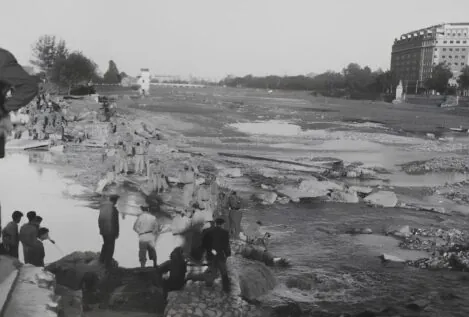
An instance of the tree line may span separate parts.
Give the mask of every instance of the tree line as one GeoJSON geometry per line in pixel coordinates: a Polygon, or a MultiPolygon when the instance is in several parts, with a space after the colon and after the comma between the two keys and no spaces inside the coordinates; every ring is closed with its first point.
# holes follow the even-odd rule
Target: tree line
{"type": "Polygon", "coordinates": [[[51,35],[43,35],[33,44],[32,51],[33,59],[29,62],[40,69],[39,77],[49,83],[54,85],[59,89],[66,88],[69,94],[74,87],[81,86],[85,86],[91,83],[119,84],[123,78],[128,76],[123,72],[119,72],[117,66],[113,60],[109,61],[108,69],[101,77],[97,64],[81,51],[72,51],[67,47],[66,42],[51,35]]]}
{"type": "MultiPolygon", "coordinates": [[[[259,77],[248,75],[242,77],[228,76],[221,81],[220,84],[232,87],[243,87],[261,89],[300,90],[311,91],[315,94],[319,94],[324,96],[357,99],[381,99],[387,96],[392,98],[396,88],[399,83],[399,78],[390,70],[384,71],[380,69],[374,71],[368,66],[363,67],[356,63],[351,63],[340,72],[328,71],[315,76],[269,76],[259,77]]],[[[459,90],[469,90],[469,65],[463,68],[457,80],[458,87],[450,86],[449,81],[453,76],[450,66],[444,63],[441,63],[434,66],[432,70],[432,76],[423,83],[423,90],[420,88],[420,93],[435,91],[441,94],[455,94],[459,90]]]]}

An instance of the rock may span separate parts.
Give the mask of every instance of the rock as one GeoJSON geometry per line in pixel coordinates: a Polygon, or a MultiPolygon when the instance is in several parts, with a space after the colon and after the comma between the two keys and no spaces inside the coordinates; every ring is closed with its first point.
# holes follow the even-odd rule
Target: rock
{"type": "Polygon", "coordinates": [[[295,202],[302,198],[310,198],[325,197],[333,190],[342,191],[343,187],[333,182],[329,181],[319,181],[316,179],[310,179],[308,180],[303,180],[298,186],[286,185],[280,186],[277,188],[277,192],[292,199],[295,202]]]}
{"type": "Polygon", "coordinates": [[[406,225],[396,230],[390,230],[388,229],[387,233],[395,236],[402,237],[407,237],[412,235],[411,229],[410,226],[406,225]]]}
{"type": "Polygon", "coordinates": [[[398,201],[397,197],[395,193],[390,191],[379,191],[377,192],[369,195],[364,198],[364,201],[369,204],[372,205],[386,207],[394,207],[397,205],[398,201]]]}
{"type": "Polygon", "coordinates": [[[427,133],[426,136],[428,138],[433,140],[437,138],[436,137],[435,134],[431,133],[427,133]]]}
{"type": "Polygon", "coordinates": [[[275,202],[277,198],[277,194],[273,192],[265,192],[261,193],[258,193],[254,194],[254,198],[259,201],[263,204],[269,205],[274,203],[275,202]]]}
{"type": "Polygon", "coordinates": [[[383,255],[379,256],[383,263],[388,262],[401,263],[405,263],[405,260],[399,258],[395,256],[387,254],[381,254],[383,255]]]}
{"type": "Polygon", "coordinates": [[[370,187],[355,186],[351,186],[350,188],[349,186],[349,191],[367,195],[371,193],[372,192],[372,188],[370,187]]]}
{"type": "Polygon", "coordinates": [[[219,171],[218,175],[224,177],[238,178],[243,176],[242,172],[240,168],[227,168],[220,171],[219,171]]]}
{"type": "Polygon", "coordinates": [[[356,192],[349,192],[333,191],[331,194],[331,200],[336,202],[349,203],[358,203],[359,201],[359,197],[358,197],[356,192]]]}
{"type": "Polygon", "coordinates": [[[59,145],[57,146],[53,146],[48,150],[54,153],[63,153],[64,151],[64,145],[59,145]]]}

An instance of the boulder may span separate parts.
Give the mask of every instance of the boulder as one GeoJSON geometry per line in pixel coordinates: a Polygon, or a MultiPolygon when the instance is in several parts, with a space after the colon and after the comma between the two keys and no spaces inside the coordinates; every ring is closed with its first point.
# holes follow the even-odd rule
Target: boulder
{"type": "Polygon", "coordinates": [[[284,185],[277,188],[277,192],[283,195],[288,197],[294,201],[298,201],[302,198],[311,198],[324,197],[328,195],[331,191],[336,190],[343,190],[343,187],[333,182],[329,181],[319,181],[316,179],[310,179],[308,180],[303,180],[298,186],[288,185],[284,185]]]}
{"type": "Polygon", "coordinates": [[[410,226],[406,225],[396,229],[392,228],[388,228],[387,233],[398,237],[408,237],[412,235],[411,229],[410,226]]]}
{"type": "Polygon", "coordinates": [[[357,186],[351,186],[349,189],[349,191],[367,195],[371,193],[372,192],[372,188],[371,187],[357,186]]]}
{"type": "Polygon", "coordinates": [[[396,263],[405,263],[405,260],[402,259],[392,255],[388,254],[383,254],[379,256],[379,257],[383,263],[391,262],[396,263]]]}
{"type": "Polygon", "coordinates": [[[337,191],[333,191],[331,194],[331,200],[335,202],[350,203],[357,203],[359,202],[359,198],[356,192],[349,192],[337,191]]]}
{"type": "Polygon", "coordinates": [[[264,192],[260,193],[257,193],[253,195],[255,200],[259,201],[263,204],[268,205],[272,204],[276,201],[277,197],[277,194],[273,192],[264,192]]]}
{"type": "Polygon", "coordinates": [[[397,197],[395,193],[390,191],[379,191],[377,192],[369,195],[364,198],[364,201],[370,205],[386,207],[394,207],[397,205],[398,201],[397,197]]]}
{"type": "Polygon", "coordinates": [[[244,176],[240,168],[227,168],[219,171],[218,175],[222,177],[227,177],[236,178],[244,176]]]}

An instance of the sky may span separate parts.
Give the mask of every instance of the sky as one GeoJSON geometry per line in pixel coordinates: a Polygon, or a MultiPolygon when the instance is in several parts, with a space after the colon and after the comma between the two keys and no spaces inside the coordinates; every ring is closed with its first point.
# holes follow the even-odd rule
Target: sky
{"type": "Polygon", "coordinates": [[[151,73],[219,79],[227,75],[291,75],[323,72],[327,70],[339,71],[351,61],[374,68],[388,69],[390,65],[390,53],[394,39],[403,33],[443,22],[469,22],[469,0],[331,0],[327,1],[303,0],[135,0],[13,0],[8,2],[3,7],[0,22],[0,46],[12,52],[21,64],[28,64],[31,57],[31,47],[41,35],[48,34],[64,39],[71,50],[79,50],[96,62],[103,73],[107,70],[109,60],[114,60],[119,70],[136,76],[141,68],[150,68],[151,73]]]}

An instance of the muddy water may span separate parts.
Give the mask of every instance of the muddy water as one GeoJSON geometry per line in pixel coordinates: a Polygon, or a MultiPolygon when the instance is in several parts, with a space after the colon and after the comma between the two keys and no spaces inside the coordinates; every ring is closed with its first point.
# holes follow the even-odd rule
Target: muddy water
{"type": "MultiPolygon", "coordinates": [[[[378,255],[384,253],[411,260],[426,255],[420,252],[406,252],[398,249],[396,240],[380,235],[387,226],[400,226],[407,225],[421,227],[440,224],[441,218],[435,214],[413,212],[396,208],[390,209],[371,208],[357,204],[348,205],[327,203],[327,204],[277,206],[273,207],[258,206],[246,213],[245,223],[258,219],[263,222],[263,230],[274,234],[269,246],[272,253],[292,259],[293,268],[285,270],[279,270],[277,274],[281,282],[291,287],[283,286],[282,294],[297,301],[316,304],[322,309],[337,313],[360,311],[367,309],[382,309],[389,306],[401,305],[413,296],[429,296],[431,292],[436,291],[441,295],[452,294],[461,297],[450,301],[435,302],[435,311],[424,316],[469,316],[469,287],[466,281],[468,273],[444,272],[435,272],[404,267],[383,267],[378,255]],[[349,228],[371,228],[375,234],[367,236],[352,236],[343,233],[349,228]]],[[[452,219],[468,228],[467,221],[462,218],[452,219]]]]}
{"type": "MultiPolygon", "coordinates": [[[[45,262],[49,263],[59,259],[64,255],[77,251],[100,251],[102,241],[98,228],[98,211],[87,207],[88,202],[73,199],[71,196],[82,194],[85,189],[69,180],[62,178],[58,172],[52,169],[29,163],[29,158],[27,154],[12,154],[0,161],[0,173],[2,181],[0,183],[0,201],[2,208],[2,224],[6,224],[10,219],[11,213],[15,210],[20,210],[24,213],[34,209],[44,219],[42,225],[50,229],[50,237],[56,241],[56,246],[46,240],[45,245],[46,255],[45,262]]],[[[124,197],[118,202],[118,208],[126,217],[120,219],[120,235],[116,243],[115,259],[124,267],[139,267],[137,234],[133,231],[134,215],[139,213],[135,195],[131,195],[124,197]]],[[[182,242],[169,233],[160,235],[157,242],[158,262],[168,260],[170,251],[182,242]]],[[[27,221],[25,216],[23,222],[27,221]]]]}

